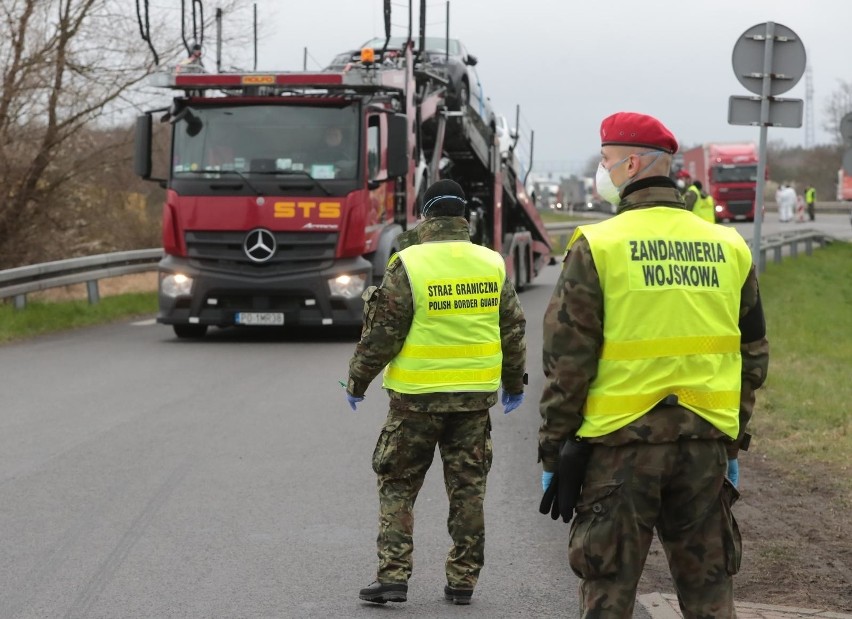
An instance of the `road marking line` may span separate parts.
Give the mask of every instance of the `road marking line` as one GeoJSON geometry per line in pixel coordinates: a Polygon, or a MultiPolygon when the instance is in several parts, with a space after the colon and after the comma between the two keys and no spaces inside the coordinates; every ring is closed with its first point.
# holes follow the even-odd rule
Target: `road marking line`
{"type": "Polygon", "coordinates": [[[153,319],[144,320],[131,323],[133,327],[134,326],[140,326],[138,327],[146,326],[150,326],[156,324],[156,319],[151,318],[153,319]]]}

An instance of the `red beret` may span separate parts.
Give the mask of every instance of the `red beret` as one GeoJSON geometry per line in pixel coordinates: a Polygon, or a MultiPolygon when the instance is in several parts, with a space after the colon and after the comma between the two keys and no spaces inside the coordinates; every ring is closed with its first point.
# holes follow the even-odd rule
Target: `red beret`
{"type": "Polygon", "coordinates": [[[643,114],[628,112],[619,112],[604,119],[601,124],[600,130],[602,146],[609,145],[616,145],[639,146],[663,151],[673,154],[678,150],[678,144],[673,134],[656,118],[643,114]]]}

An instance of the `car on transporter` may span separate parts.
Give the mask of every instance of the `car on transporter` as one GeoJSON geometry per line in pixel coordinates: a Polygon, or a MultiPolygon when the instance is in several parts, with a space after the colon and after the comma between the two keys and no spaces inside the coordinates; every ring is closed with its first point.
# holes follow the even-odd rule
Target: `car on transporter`
{"type": "MultiPolygon", "coordinates": [[[[423,53],[420,59],[423,67],[447,80],[447,104],[450,110],[457,111],[467,105],[477,113],[488,126],[495,127],[496,117],[489,100],[485,95],[475,66],[479,62],[475,55],[470,54],[459,39],[436,37],[426,37],[423,53]]],[[[377,37],[365,42],[355,50],[344,52],[336,56],[325,70],[342,71],[346,66],[360,61],[361,49],[372,48],[378,53],[385,45],[385,38],[377,37]]],[[[391,37],[387,44],[387,50],[398,56],[405,45],[408,37],[391,37]]],[[[414,44],[416,50],[420,40],[415,39],[414,44]]]]}

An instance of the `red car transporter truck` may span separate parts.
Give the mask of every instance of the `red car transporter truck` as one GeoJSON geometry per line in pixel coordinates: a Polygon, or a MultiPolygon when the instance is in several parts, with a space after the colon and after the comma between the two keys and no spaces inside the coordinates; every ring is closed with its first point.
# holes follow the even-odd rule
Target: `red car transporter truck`
{"type": "Polygon", "coordinates": [[[700,180],[703,185],[703,190],[713,197],[716,207],[716,221],[754,221],[758,159],[758,150],[754,143],[709,143],[683,152],[683,166],[694,180],[700,180]]]}
{"type": "Polygon", "coordinates": [[[381,50],[366,50],[361,62],[343,71],[224,74],[161,73],[159,84],[176,92],[171,109],[150,112],[137,119],[136,172],[151,180],[152,114],[173,125],[168,179],[159,179],[168,191],[163,211],[163,259],[159,266],[159,322],[171,325],[179,338],[199,338],[213,325],[359,325],[362,319],[362,290],[380,280],[390,255],[398,249],[397,237],[419,221],[418,195],[429,181],[442,176],[459,179],[477,213],[479,241],[502,253],[518,289],[531,280],[550,257],[548,234],[512,168],[501,157],[493,132],[472,110],[449,112],[444,104],[445,85],[419,66],[410,43],[403,52],[385,60],[381,50]]]}

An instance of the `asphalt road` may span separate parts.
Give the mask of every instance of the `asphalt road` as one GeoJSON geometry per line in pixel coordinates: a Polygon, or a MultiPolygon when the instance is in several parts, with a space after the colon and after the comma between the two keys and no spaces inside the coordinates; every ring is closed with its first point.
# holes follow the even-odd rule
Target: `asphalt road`
{"type": "Polygon", "coordinates": [[[443,562],[450,542],[445,527],[447,503],[438,465],[433,465],[417,504],[415,567],[407,604],[379,608],[359,602],[356,592],[374,579],[377,502],[371,456],[386,410],[386,396],[375,383],[357,414],[349,410],[337,380],[345,379],[354,333],[213,331],[203,342],[177,342],[168,328],[147,322],[86,329],[0,347],[0,532],[0,614],[1,618],[332,617],[404,616],[425,617],[573,617],[576,606],[576,582],[567,565],[567,526],[538,514],[540,468],[536,462],[537,398],[541,388],[540,321],[559,269],[553,265],[521,297],[529,322],[529,397],[522,407],[507,417],[493,409],[495,457],[486,500],[487,560],[472,606],[464,609],[443,602],[443,562]]]}
{"type": "MultiPolygon", "coordinates": [[[[537,397],[541,390],[540,321],[559,269],[550,266],[521,297],[528,319],[530,385],[526,402],[509,417],[493,410],[495,456],[486,503],[488,557],[472,607],[461,609],[442,601],[443,561],[450,541],[445,530],[447,502],[437,464],[430,473],[417,504],[415,567],[407,604],[379,607],[359,603],[356,591],[374,578],[377,499],[369,460],[385,413],[386,398],[376,383],[357,413],[349,411],[337,381],[344,379],[355,333],[213,331],[203,342],[177,342],[168,328],[146,322],[85,329],[0,347],[0,618],[156,618],[365,617],[388,614],[407,617],[575,617],[576,581],[567,566],[567,527],[537,513],[539,468],[536,462],[537,397]]],[[[826,215],[801,227],[817,227],[842,238],[852,237],[847,215],[826,215]]],[[[798,225],[776,223],[770,213],[763,228],[765,234],[798,225]]],[[[750,239],[751,224],[735,224],[750,239]]]]}
{"type": "MultiPolygon", "coordinates": [[[[761,226],[761,235],[764,236],[784,232],[803,230],[817,230],[841,240],[852,241],[852,223],[849,212],[843,213],[832,213],[824,214],[818,213],[814,222],[807,221],[800,223],[791,222],[785,223],[779,223],[777,212],[767,212],[761,226]]],[[[741,222],[726,225],[734,225],[748,242],[752,242],[754,235],[754,224],[741,222]]]]}

